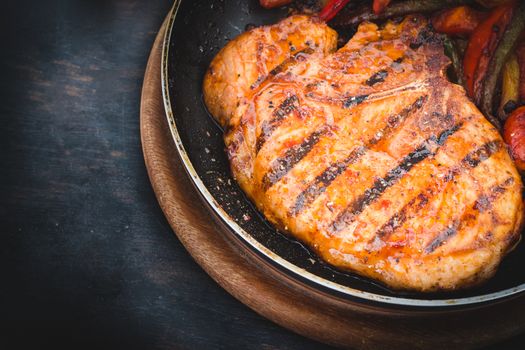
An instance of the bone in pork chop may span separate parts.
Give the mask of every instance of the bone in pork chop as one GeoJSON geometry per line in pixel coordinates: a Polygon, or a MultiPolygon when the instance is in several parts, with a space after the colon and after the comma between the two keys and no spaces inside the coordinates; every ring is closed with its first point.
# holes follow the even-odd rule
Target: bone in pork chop
{"type": "Polygon", "coordinates": [[[226,45],[214,59],[205,77],[203,89],[207,108],[225,129],[224,138],[233,175],[246,193],[268,220],[308,245],[327,262],[339,268],[372,278],[393,288],[424,291],[453,290],[481,283],[493,275],[505,254],[519,241],[522,218],[521,180],[499,134],[465,95],[463,88],[448,81],[443,73],[450,62],[443,53],[442,42],[422,17],[411,16],[398,23],[389,22],[382,27],[364,22],[346,46],[336,51],[337,34],[318,19],[306,16],[292,16],[275,25],[257,28],[243,34],[226,45]]]}

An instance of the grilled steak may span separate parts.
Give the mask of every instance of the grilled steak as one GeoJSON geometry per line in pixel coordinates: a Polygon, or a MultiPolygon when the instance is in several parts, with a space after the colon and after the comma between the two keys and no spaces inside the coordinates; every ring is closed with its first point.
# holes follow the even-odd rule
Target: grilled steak
{"type": "Polygon", "coordinates": [[[466,96],[463,88],[448,81],[443,73],[450,62],[443,53],[442,42],[422,17],[410,16],[399,23],[389,22],[381,28],[372,23],[362,23],[353,38],[336,52],[337,34],[318,20],[305,16],[293,16],[275,25],[255,29],[241,35],[223,48],[211,64],[204,81],[205,102],[213,115],[225,129],[224,138],[233,175],[250,198],[272,223],[307,244],[331,265],[372,278],[393,288],[424,291],[451,290],[479,284],[493,275],[502,258],[519,241],[523,207],[521,195],[522,183],[501,137],[466,96]]]}

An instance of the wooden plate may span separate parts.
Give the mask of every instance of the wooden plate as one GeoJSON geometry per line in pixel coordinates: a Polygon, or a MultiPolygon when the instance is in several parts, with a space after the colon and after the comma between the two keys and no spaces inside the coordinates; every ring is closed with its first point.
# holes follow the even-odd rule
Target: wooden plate
{"type": "Polygon", "coordinates": [[[199,265],[219,284],[236,298],[260,314],[283,326],[303,335],[337,346],[370,349],[386,348],[391,349],[426,349],[441,348],[446,344],[449,349],[464,349],[490,344],[515,335],[523,331],[525,327],[525,300],[520,296],[514,296],[489,304],[474,305],[460,309],[454,308],[443,310],[415,310],[366,304],[350,300],[342,300],[284,275],[267,264],[260,264],[257,255],[235,240],[214,221],[187,177],[170,134],[163,108],[160,74],[161,62],[161,41],[166,27],[166,23],[161,29],[152,50],[145,75],[141,105],[141,135],[145,160],[152,185],[160,205],[177,236],[199,265]]]}

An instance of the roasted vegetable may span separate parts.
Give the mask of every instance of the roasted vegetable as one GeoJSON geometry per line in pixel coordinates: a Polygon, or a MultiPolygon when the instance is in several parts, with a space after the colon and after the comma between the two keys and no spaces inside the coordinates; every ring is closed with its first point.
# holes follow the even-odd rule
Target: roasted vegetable
{"type": "Polygon", "coordinates": [[[336,16],[339,11],[350,1],[348,0],[331,0],[325,5],[319,14],[319,18],[326,22],[329,21],[336,16]]]}
{"type": "Polygon", "coordinates": [[[269,9],[278,7],[286,5],[291,3],[293,1],[291,0],[260,0],[260,5],[265,8],[269,9]]]}
{"type": "Polygon", "coordinates": [[[508,144],[511,155],[514,159],[517,167],[520,171],[525,171],[525,105],[517,109],[510,115],[505,124],[504,129],[504,141],[508,144]]]}
{"type": "Polygon", "coordinates": [[[432,17],[431,22],[434,28],[437,32],[452,35],[462,35],[469,36],[474,30],[481,22],[485,17],[484,13],[473,9],[472,7],[466,6],[460,6],[439,12],[432,17]]]}
{"type": "Polygon", "coordinates": [[[454,38],[453,41],[461,57],[463,57],[466,51],[466,49],[468,45],[468,40],[460,38],[454,38]]]}
{"type": "Polygon", "coordinates": [[[506,115],[509,113],[509,109],[516,105],[519,99],[519,90],[518,92],[519,84],[520,74],[517,56],[514,54],[509,57],[503,68],[502,77],[501,98],[499,107],[498,112],[498,117],[502,120],[506,119],[506,115]]]}
{"type": "Polygon", "coordinates": [[[402,16],[413,13],[429,13],[451,7],[472,3],[472,0],[407,0],[405,1],[392,3],[379,14],[375,14],[369,6],[365,6],[358,10],[357,11],[343,14],[336,19],[333,24],[335,26],[356,26],[365,21],[376,21],[398,16],[402,16]]]}
{"type": "Polygon", "coordinates": [[[521,102],[525,102],[525,35],[525,31],[521,36],[520,42],[516,50],[519,68],[520,73],[519,88],[519,101],[521,102]]]}
{"type": "Polygon", "coordinates": [[[516,10],[509,25],[504,34],[504,35],[493,56],[488,67],[488,73],[484,82],[481,97],[481,102],[480,109],[487,116],[492,115],[493,111],[495,90],[503,66],[514,49],[517,45],[521,33],[525,27],[525,2],[520,2],[520,4],[516,10]]]}
{"type": "Polygon", "coordinates": [[[502,5],[511,1],[513,0],[476,0],[476,2],[487,8],[493,8],[502,5]]]}
{"type": "Polygon", "coordinates": [[[373,3],[373,11],[376,15],[381,13],[387,7],[391,1],[392,0],[374,0],[373,3]]]}
{"type": "Polygon", "coordinates": [[[446,55],[451,59],[452,67],[454,72],[454,76],[452,80],[458,84],[464,85],[462,64],[459,51],[455,43],[449,38],[445,36],[444,43],[445,51],[446,55]]]}
{"type": "Polygon", "coordinates": [[[514,8],[514,2],[500,6],[493,10],[489,16],[479,25],[471,35],[463,61],[464,63],[465,87],[469,96],[479,103],[481,96],[481,88],[483,80],[486,75],[488,66],[491,58],[506,28],[512,17],[512,13],[514,8]]]}

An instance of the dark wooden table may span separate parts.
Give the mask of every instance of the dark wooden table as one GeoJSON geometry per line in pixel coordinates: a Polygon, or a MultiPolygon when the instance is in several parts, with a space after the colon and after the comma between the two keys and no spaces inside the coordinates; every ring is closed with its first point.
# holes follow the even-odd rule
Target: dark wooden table
{"type": "MultiPolygon", "coordinates": [[[[44,1],[3,0],[0,15],[0,122],[2,133],[0,140],[0,218],[2,238],[0,242],[0,349],[71,345],[75,348],[98,348],[267,349],[320,349],[322,345],[294,334],[264,319],[234,299],[213,282],[193,261],[172,233],[156,201],[145,170],[139,135],[139,109],[141,84],[149,51],[158,29],[171,5],[170,0],[50,0],[44,1]]],[[[518,348],[525,337],[502,344],[499,348],[518,348]]]]}

